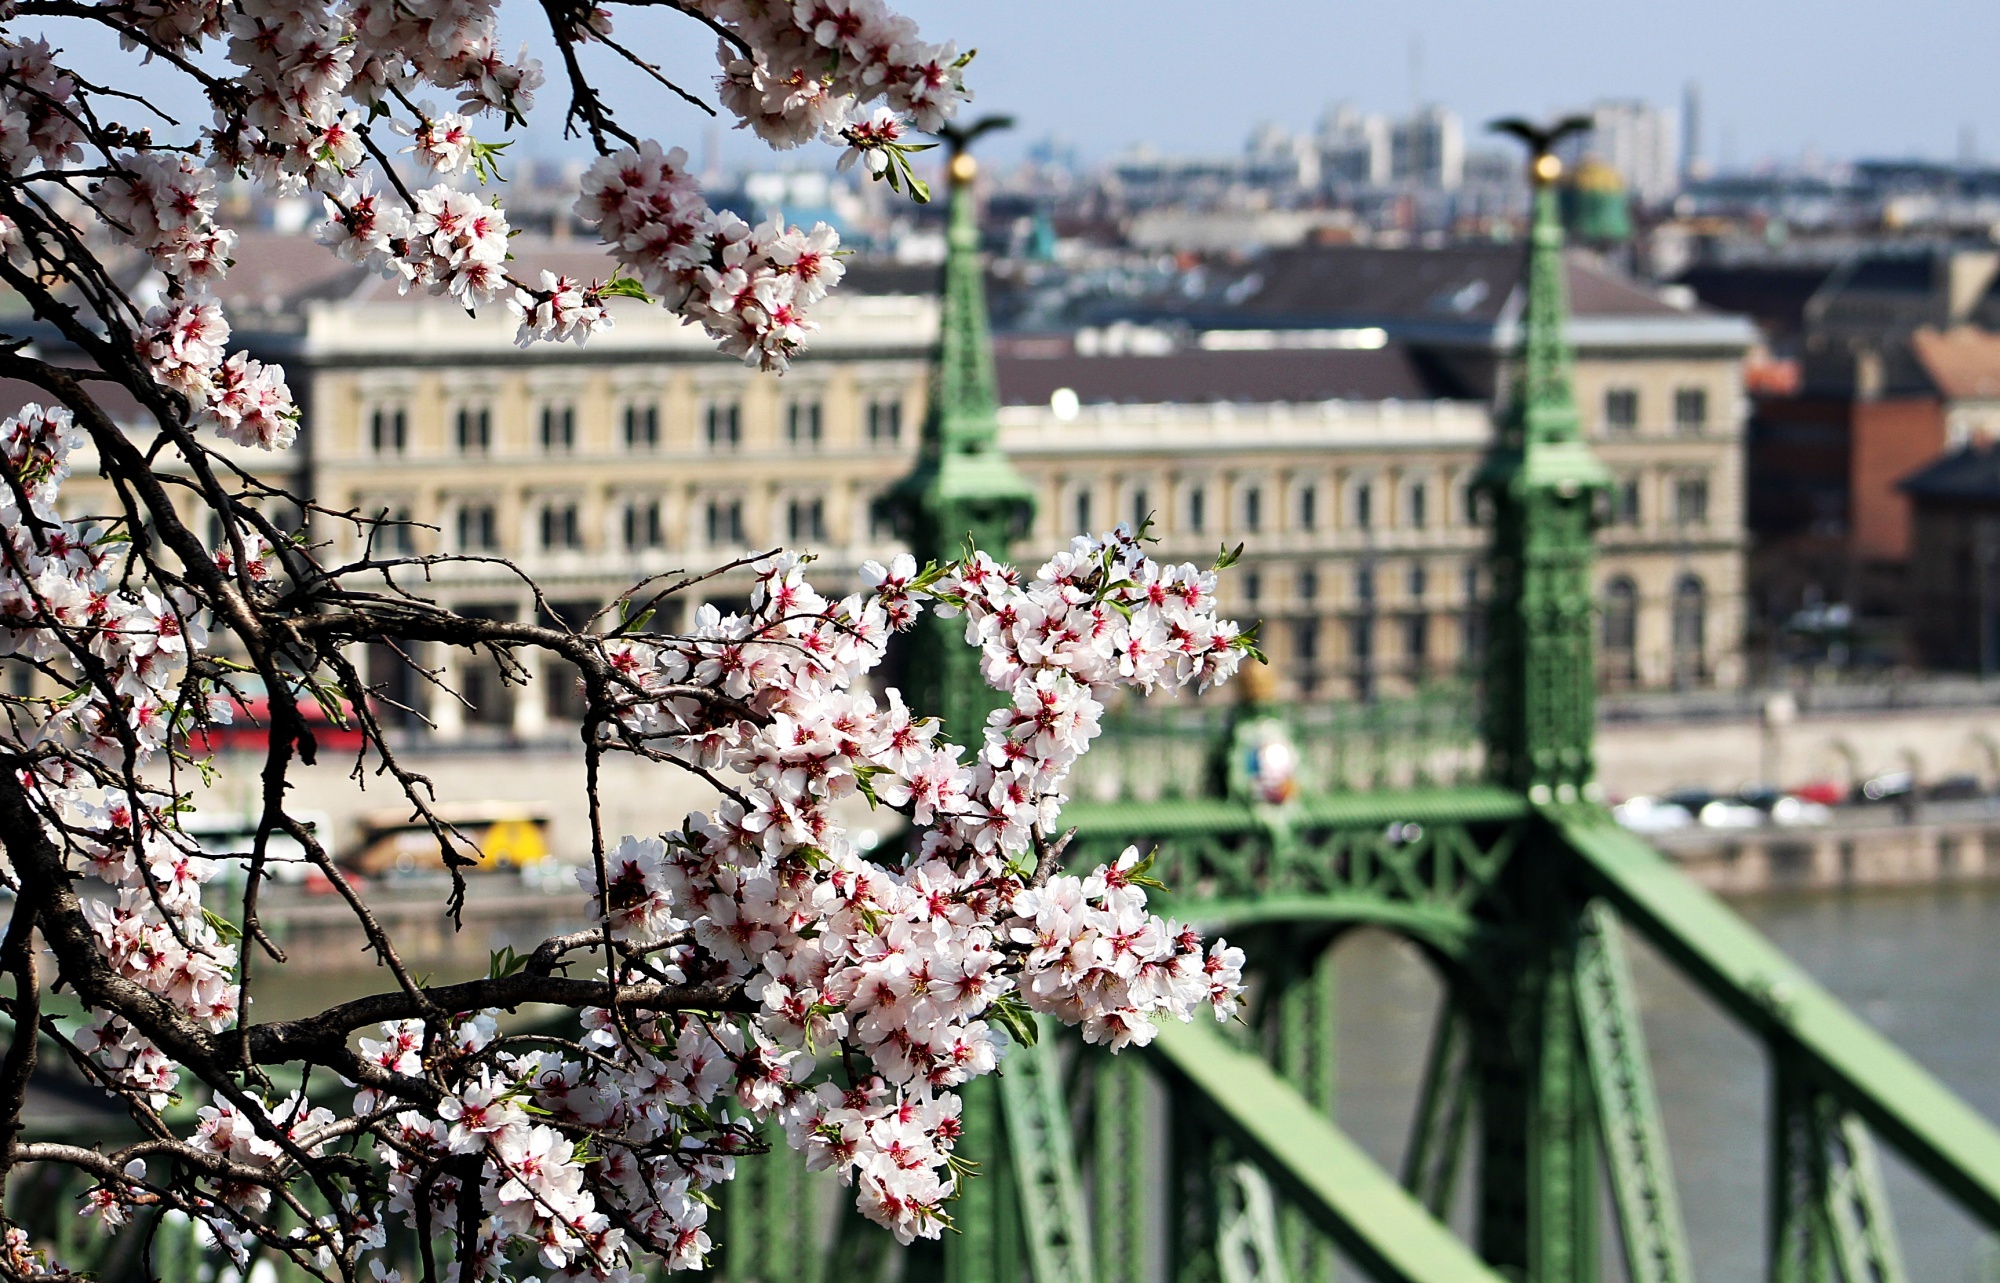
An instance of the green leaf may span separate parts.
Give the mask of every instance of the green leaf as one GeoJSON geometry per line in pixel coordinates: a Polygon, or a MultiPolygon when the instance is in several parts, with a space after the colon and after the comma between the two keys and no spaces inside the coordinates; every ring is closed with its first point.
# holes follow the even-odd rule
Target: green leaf
{"type": "Polygon", "coordinates": [[[596,292],[603,297],[622,297],[635,299],[649,304],[654,300],[637,279],[615,274],[612,278],[596,287],[596,292]]]}
{"type": "Polygon", "coordinates": [[[506,182],[499,172],[496,162],[512,142],[487,143],[474,140],[470,146],[470,160],[475,177],[482,185],[489,181],[506,182]]]}
{"type": "Polygon", "coordinates": [[[529,956],[516,953],[512,946],[508,945],[499,950],[491,952],[489,963],[489,979],[500,979],[524,969],[529,960],[529,956]]]}
{"type": "Polygon", "coordinates": [[[205,921],[224,941],[235,942],[242,940],[243,933],[237,925],[226,918],[204,907],[201,912],[205,921]]]}
{"type": "Polygon", "coordinates": [[[1034,1016],[1017,995],[1010,993],[999,998],[988,1008],[987,1016],[1001,1025],[1015,1042],[1022,1047],[1032,1047],[1037,1043],[1039,1032],[1034,1016]]]}
{"type": "Polygon", "coordinates": [[[1243,554],[1245,545],[1240,542],[1233,550],[1226,547],[1222,548],[1213,569],[1219,571],[1229,569],[1239,562],[1243,554]]]}

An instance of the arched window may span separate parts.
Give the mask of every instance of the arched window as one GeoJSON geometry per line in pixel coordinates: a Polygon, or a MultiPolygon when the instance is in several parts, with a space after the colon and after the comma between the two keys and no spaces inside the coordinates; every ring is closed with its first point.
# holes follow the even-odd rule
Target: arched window
{"type": "Polygon", "coordinates": [[[1682,577],[1675,586],[1672,605],[1672,643],[1674,674],[1677,682],[1697,681],[1705,676],[1705,631],[1706,599],[1705,587],[1700,577],[1690,574],[1682,577]]]}
{"type": "Polygon", "coordinates": [[[1605,587],[1602,614],[1602,663],[1607,680],[1615,684],[1629,684],[1636,679],[1636,647],[1638,592],[1632,579],[1621,575],[1610,580],[1605,587]]]}

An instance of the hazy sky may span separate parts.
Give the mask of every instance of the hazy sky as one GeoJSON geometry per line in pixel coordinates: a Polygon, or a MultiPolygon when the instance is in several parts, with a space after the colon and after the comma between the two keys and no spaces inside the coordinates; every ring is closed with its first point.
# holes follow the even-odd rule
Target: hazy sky
{"type": "Polygon", "coordinates": [[[1610,95],[1676,103],[1690,78],[1703,88],[1708,156],[1718,157],[1726,131],[1739,164],[1812,146],[1828,154],[1955,154],[1960,126],[1971,122],[1992,154],[2000,156],[2000,10],[1992,0],[1677,0],[1405,0],[1364,4],[1303,0],[905,0],[914,17],[978,46],[979,108],[1019,113],[1026,136],[1057,130],[1096,152],[1147,140],[1170,149],[1234,149],[1260,118],[1307,126],[1328,101],[1345,99],[1377,109],[1402,109],[1412,101],[1412,44],[1419,48],[1421,96],[1451,105],[1476,123],[1513,111],[1543,112],[1610,95]]]}
{"type": "MultiPolygon", "coordinates": [[[[1747,165],[1766,157],[1797,158],[1806,147],[1833,156],[1955,156],[1962,126],[1972,125],[1984,154],[2000,159],[2000,4],[1990,0],[1654,0],[1409,0],[1361,5],[1328,0],[893,0],[921,22],[927,35],[978,47],[975,111],[1013,113],[1021,128],[995,150],[1017,153],[1030,140],[1058,134],[1095,158],[1143,141],[1170,152],[1235,151],[1260,119],[1308,129],[1328,102],[1347,99],[1369,109],[1404,110],[1416,93],[1460,110],[1474,126],[1507,111],[1541,113],[1615,94],[1677,105],[1689,79],[1703,88],[1706,155],[1747,165]]],[[[669,12],[619,13],[620,36],[660,56],[670,74],[705,90],[712,72],[712,41],[694,24],[669,12]]],[[[698,153],[710,131],[705,118],[627,71],[610,77],[629,124],[698,153]]],[[[755,144],[738,133],[723,139],[726,160],[752,162],[755,144]]],[[[559,148],[552,126],[542,126],[529,148],[543,154],[559,148]]],[[[510,3],[502,9],[522,31],[533,10],[510,3]]],[[[74,49],[89,47],[81,36],[63,33],[74,49]]]]}

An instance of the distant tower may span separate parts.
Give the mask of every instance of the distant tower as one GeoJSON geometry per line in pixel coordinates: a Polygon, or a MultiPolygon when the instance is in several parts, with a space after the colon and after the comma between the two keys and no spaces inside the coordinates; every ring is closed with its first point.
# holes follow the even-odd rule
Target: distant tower
{"type": "Polygon", "coordinates": [[[1683,185],[1706,177],[1709,168],[1702,152],[1701,90],[1698,83],[1691,81],[1685,86],[1683,108],[1683,153],[1681,175],[1683,185]]]}

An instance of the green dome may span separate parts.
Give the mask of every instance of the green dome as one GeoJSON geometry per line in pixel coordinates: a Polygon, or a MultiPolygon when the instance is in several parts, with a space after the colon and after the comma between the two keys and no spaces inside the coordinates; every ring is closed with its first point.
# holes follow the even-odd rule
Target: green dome
{"type": "Polygon", "coordinates": [[[1629,197],[1618,174],[1608,166],[1592,158],[1587,158],[1575,167],[1561,191],[1562,215],[1569,235],[1581,242],[1600,244],[1623,242],[1632,236],[1629,197]]]}

